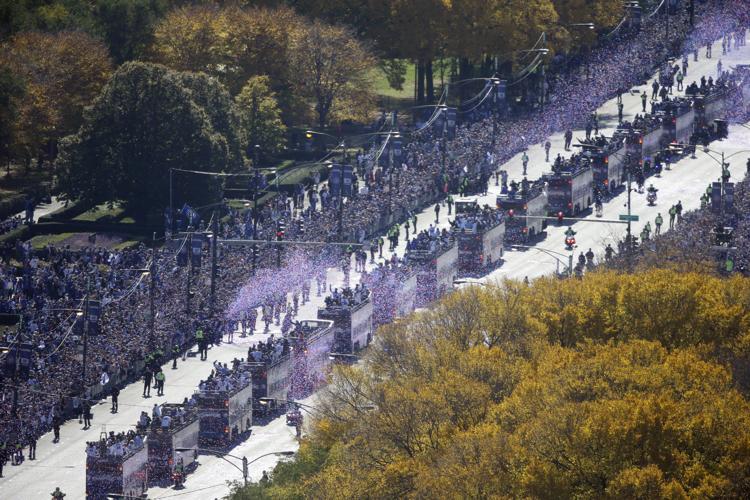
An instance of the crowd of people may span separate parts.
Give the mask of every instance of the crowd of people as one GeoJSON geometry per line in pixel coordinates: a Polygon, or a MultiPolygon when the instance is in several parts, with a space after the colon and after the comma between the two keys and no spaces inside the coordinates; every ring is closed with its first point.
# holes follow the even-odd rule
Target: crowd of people
{"type": "Polygon", "coordinates": [[[503,216],[502,212],[492,207],[486,205],[480,208],[478,207],[474,212],[458,214],[451,223],[452,229],[458,232],[482,232],[499,224],[503,221],[503,216]]]}
{"type": "Polygon", "coordinates": [[[348,287],[343,288],[340,292],[338,288],[332,289],[330,295],[325,297],[324,301],[326,308],[343,307],[343,308],[356,307],[368,300],[370,292],[366,285],[357,283],[354,288],[348,287]]]}
{"type": "Polygon", "coordinates": [[[258,342],[252,345],[248,350],[248,360],[255,362],[269,364],[273,364],[289,354],[290,350],[290,345],[289,340],[285,337],[276,337],[272,333],[265,342],[258,342]]]}
{"type": "MultiPolygon", "coordinates": [[[[143,245],[129,250],[32,248],[28,242],[0,248],[0,312],[23,317],[20,339],[14,331],[6,334],[5,342],[28,342],[35,346],[29,380],[4,381],[0,403],[0,441],[8,448],[26,445],[68,417],[75,416],[91,397],[91,387],[104,386],[104,395],[114,384],[137,378],[147,356],[158,350],[168,354],[176,344],[182,350],[194,344],[196,328],[223,332],[252,308],[264,306],[264,321],[278,320],[282,311],[286,311],[286,291],[301,290],[304,304],[306,284],[329,259],[318,251],[291,251],[264,245],[255,260],[249,248],[222,248],[214,301],[215,312],[231,311],[224,325],[216,326],[216,319],[210,319],[209,265],[196,268],[175,266],[175,248],[150,249],[143,245]],[[87,295],[101,299],[103,311],[98,325],[101,335],[88,336],[88,356],[85,377],[79,355],[82,339],[73,326],[87,295]],[[143,270],[153,270],[158,316],[149,318],[150,281],[143,270]],[[255,266],[254,291],[241,292],[245,297],[237,307],[237,290],[245,285],[255,266]],[[14,416],[12,406],[14,385],[18,388],[18,405],[14,416]],[[193,295],[185,296],[186,280],[191,279],[193,295]],[[103,373],[112,381],[101,385],[103,373]],[[280,261],[283,273],[274,270],[280,261]],[[296,265],[295,257],[308,265],[296,265]]],[[[461,185],[484,164],[488,172],[531,144],[544,141],[551,133],[585,123],[592,111],[621,88],[641,83],[645,75],[665,59],[664,34],[659,22],[645,22],[640,36],[617,39],[593,51],[587,61],[594,74],[582,75],[579,67],[561,71],[552,78],[546,108],[532,115],[509,116],[493,128],[488,112],[480,121],[457,127],[455,137],[444,146],[448,153],[444,162],[439,134],[430,128],[413,132],[400,160],[393,168],[382,167],[375,161],[376,147],[363,154],[355,194],[343,203],[342,234],[360,241],[377,236],[378,231],[392,223],[391,213],[403,216],[441,198],[450,185],[461,185]]],[[[279,197],[260,209],[255,222],[246,212],[231,210],[218,230],[224,238],[276,239],[279,220],[286,221],[284,239],[327,240],[339,235],[337,196],[319,181],[310,185],[305,195],[279,197]],[[309,202],[300,204],[300,196],[309,202]]],[[[735,31],[734,15],[721,15],[722,6],[707,5],[691,40],[712,39],[735,31]]],[[[451,233],[433,226],[409,240],[408,251],[436,251],[439,246],[452,245],[451,233]]],[[[273,337],[248,351],[248,360],[268,360],[288,353],[288,340],[273,337]]],[[[678,45],[683,34],[675,30],[669,44],[678,45]]],[[[400,266],[394,254],[392,266],[400,266]]],[[[187,240],[176,238],[178,246],[187,240]]]]}
{"type": "Polygon", "coordinates": [[[0,235],[7,233],[16,229],[23,224],[23,220],[21,216],[17,215],[8,218],[4,220],[0,221],[0,235]]]}
{"type": "Polygon", "coordinates": [[[248,386],[250,384],[252,377],[247,367],[242,365],[243,360],[238,360],[231,370],[225,362],[223,365],[216,360],[213,365],[214,367],[207,379],[200,382],[198,387],[199,393],[204,394],[215,392],[233,392],[248,386]]]}
{"type": "Polygon", "coordinates": [[[420,253],[427,253],[431,255],[449,248],[455,244],[454,236],[445,227],[441,230],[431,224],[429,228],[421,231],[406,244],[407,258],[420,253]]]}
{"type": "Polygon", "coordinates": [[[87,442],[86,453],[87,457],[96,458],[109,457],[116,458],[129,456],[143,449],[145,441],[143,436],[133,430],[116,433],[111,430],[107,436],[103,436],[97,441],[87,442]]]}

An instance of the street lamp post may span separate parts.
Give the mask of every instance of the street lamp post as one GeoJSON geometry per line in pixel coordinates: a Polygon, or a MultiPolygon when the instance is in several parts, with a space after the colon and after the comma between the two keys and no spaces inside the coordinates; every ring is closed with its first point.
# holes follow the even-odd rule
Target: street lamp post
{"type": "Polygon", "coordinates": [[[447,144],[447,106],[443,105],[440,112],[443,114],[442,120],[443,126],[441,132],[441,182],[443,181],[446,174],[446,166],[447,144]]]}
{"type": "Polygon", "coordinates": [[[83,350],[82,354],[81,389],[85,394],[86,380],[86,369],[88,344],[89,322],[89,306],[91,291],[90,275],[88,274],[86,284],[86,294],[84,299],[83,318],[84,323],[83,326],[83,350]]]}
{"type": "Polygon", "coordinates": [[[489,287],[490,285],[484,282],[479,281],[475,280],[459,279],[453,281],[454,286],[455,285],[462,285],[464,284],[477,285],[485,287],[489,287]]]}
{"type": "Polygon", "coordinates": [[[152,350],[155,344],[155,314],[156,316],[155,303],[156,273],[155,271],[156,265],[156,233],[153,233],[152,238],[152,242],[153,246],[151,263],[149,267],[150,279],[149,293],[150,311],[149,336],[149,345],[152,350]]]}
{"type": "Polygon", "coordinates": [[[720,185],[721,183],[720,196],[720,215],[723,222],[724,210],[725,182],[724,179],[724,168],[728,169],[728,164],[726,161],[738,154],[750,152],[750,150],[742,150],[734,152],[730,155],[726,156],[724,151],[720,152],[704,147],[703,152],[720,165],[721,170],[720,185]],[[709,153],[721,154],[721,160],[719,160],[709,153]]]}
{"type": "MultiPolygon", "coordinates": [[[[252,183],[253,189],[253,203],[251,215],[252,215],[253,233],[253,239],[258,239],[257,231],[258,211],[257,203],[258,183],[259,182],[258,173],[260,146],[256,144],[253,148],[254,155],[252,183]]],[[[252,274],[255,275],[257,267],[257,255],[258,249],[257,244],[254,244],[252,248],[252,274]]]]}
{"type": "Polygon", "coordinates": [[[572,277],[573,267],[573,252],[572,247],[569,254],[565,254],[551,250],[533,246],[517,245],[512,245],[513,248],[517,248],[532,249],[549,255],[555,259],[557,263],[557,272],[559,275],[559,265],[561,264],[565,265],[565,263],[556,256],[567,257],[568,261],[566,270],[568,277],[572,277]]]}
{"type": "Polygon", "coordinates": [[[342,360],[348,360],[354,362],[361,360],[361,356],[349,353],[329,352],[328,354],[329,360],[333,361],[342,360]]]}
{"type": "MultiPolygon", "coordinates": [[[[592,30],[596,29],[594,23],[588,22],[577,22],[573,23],[568,23],[563,26],[570,27],[592,30]]],[[[586,79],[588,82],[589,76],[589,69],[590,71],[588,59],[587,57],[586,64],[586,79]]]]}
{"type": "Polygon", "coordinates": [[[276,455],[279,456],[292,456],[296,453],[293,451],[280,451],[267,453],[259,456],[250,461],[248,461],[246,457],[240,457],[215,450],[203,448],[176,448],[175,451],[180,452],[192,451],[195,450],[201,452],[210,453],[227,462],[243,474],[244,485],[247,486],[248,482],[249,471],[248,466],[264,457],[276,455]],[[229,457],[238,460],[242,463],[241,467],[226,458],[229,457]]]}

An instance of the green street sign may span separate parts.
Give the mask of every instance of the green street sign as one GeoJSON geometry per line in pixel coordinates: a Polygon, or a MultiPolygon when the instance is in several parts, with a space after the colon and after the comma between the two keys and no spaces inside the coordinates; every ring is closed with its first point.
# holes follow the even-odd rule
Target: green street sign
{"type": "Polygon", "coordinates": [[[634,215],[620,214],[619,216],[619,220],[622,221],[630,221],[632,222],[639,221],[639,217],[638,215],[634,215]]]}

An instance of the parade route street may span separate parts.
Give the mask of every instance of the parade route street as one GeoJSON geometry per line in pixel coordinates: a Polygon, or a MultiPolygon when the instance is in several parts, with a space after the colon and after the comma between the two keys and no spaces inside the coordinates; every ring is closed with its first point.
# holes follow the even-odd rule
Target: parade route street
{"type": "MultiPolygon", "coordinates": [[[[208,360],[201,362],[198,357],[190,357],[173,371],[170,363],[163,365],[166,376],[165,396],[142,399],[142,382],[133,383],[121,390],[119,401],[119,412],[111,415],[109,398],[93,408],[92,428],[84,432],[77,420],[69,420],[61,427],[61,442],[53,445],[51,432],[39,438],[36,461],[26,461],[20,466],[7,465],[0,483],[0,499],[46,499],[57,485],[73,500],[85,497],[85,442],[99,439],[100,432],[125,431],[133,428],[142,410],[150,413],[154,403],[179,402],[195,392],[200,381],[209,375],[213,360],[231,364],[232,358],[246,358],[250,343],[265,339],[265,335],[257,334],[247,338],[234,337],[234,344],[225,343],[210,349],[208,360]]],[[[641,219],[632,226],[632,233],[637,237],[647,221],[653,222],[659,212],[667,221],[669,208],[680,200],[686,212],[700,207],[700,197],[709,183],[720,178],[721,169],[716,161],[699,149],[695,159],[686,156],[659,177],[647,178],[646,185],[652,184],[659,190],[656,206],[647,206],[645,193],[632,192],[632,213],[641,219]]],[[[226,481],[242,480],[241,473],[219,458],[202,454],[199,468],[186,478],[185,489],[177,491],[170,488],[149,488],[148,498],[206,499],[223,497],[230,491],[226,481]]],[[[283,416],[263,426],[254,426],[250,437],[228,452],[251,460],[263,454],[298,449],[293,426],[287,426],[283,416]]],[[[554,273],[559,263],[551,256],[533,249],[506,251],[503,265],[478,281],[495,283],[507,278],[532,279],[554,273]]],[[[574,250],[574,261],[591,247],[599,261],[608,242],[616,249],[626,230],[625,224],[615,224],[579,222],[572,225],[578,245],[574,250]]],[[[691,57],[686,85],[704,75],[716,75],[716,63],[721,58],[725,69],[740,63],[750,63],[750,48],[745,46],[721,57],[721,46],[719,41],[714,43],[713,59],[705,59],[703,50],[697,63],[691,57]]],[[[750,149],[750,129],[739,125],[729,127],[729,139],[710,144],[710,149],[728,154],[750,149]]],[[[536,244],[538,248],[564,254],[560,259],[568,263],[562,235],[568,226],[550,221],[545,239],[536,244]]],[[[551,169],[551,163],[544,162],[544,144],[535,144],[528,149],[530,160],[527,178],[532,181],[551,169]]],[[[650,82],[623,95],[624,119],[630,120],[641,111],[640,93],[645,89],[650,94],[650,82]]],[[[610,136],[617,123],[617,106],[614,97],[599,108],[600,130],[610,136]]],[[[627,193],[623,192],[604,204],[603,219],[615,219],[626,212],[627,193]]],[[[323,306],[323,296],[316,296],[313,282],[310,302],[302,307],[297,319],[314,319],[318,308],[323,306]]],[[[279,458],[271,456],[250,465],[250,480],[258,481],[263,470],[271,470],[279,458]]],[[[522,165],[519,153],[499,168],[508,171],[509,180],[522,181],[522,165]]],[[[745,176],[745,162],[750,153],[736,155],[731,161],[731,180],[735,181],[745,176]]],[[[418,213],[418,229],[423,230],[435,223],[434,205],[418,213]]],[[[493,206],[500,189],[492,178],[487,196],[475,197],[479,203],[493,206]]],[[[551,159],[563,151],[563,132],[551,136],[551,159]]],[[[328,269],[328,283],[334,287],[342,287],[343,275],[338,269],[328,269]]],[[[437,224],[438,228],[449,228],[447,206],[442,206],[437,224]]],[[[403,232],[395,253],[401,257],[405,251],[403,232]]],[[[574,144],[586,135],[582,130],[574,130],[574,144]]],[[[359,274],[352,272],[351,285],[358,282],[359,274]]],[[[586,219],[595,219],[594,214],[586,214],[586,219]]],[[[384,252],[383,257],[389,259],[390,253],[384,252]]]]}

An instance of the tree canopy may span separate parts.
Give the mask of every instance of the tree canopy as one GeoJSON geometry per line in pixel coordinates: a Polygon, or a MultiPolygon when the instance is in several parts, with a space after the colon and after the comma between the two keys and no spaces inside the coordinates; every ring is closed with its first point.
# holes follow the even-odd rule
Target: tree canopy
{"type": "Polygon", "coordinates": [[[22,81],[15,76],[7,67],[0,69],[0,159],[9,160],[12,156],[12,148],[14,144],[16,121],[18,118],[18,110],[19,102],[23,96],[25,91],[22,81]]]}
{"type": "MultiPolygon", "coordinates": [[[[239,126],[231,98],[218,81],[202,74],[183,74],[159,65],[131,62],[123,65],[117,70],[85,115],[83,124],[77,134],[64,138],[58,163],[61,169],[61,186],[66,196],[92,202],[123,201],[134,214],[142,217],[150,210],[162,210],[169,191],[170,168],[219,172],[239,170],[243,162],[239,126]]],[[[185,175],[175,175],[174,191],[177,202],[183,199],[217,201],[219,184],[215,179],[203,178],[200,183],[188,182],[185,175]]]]}
{"type": "Polygon", "coordinates": [[[297,89],[298,94],[314,102],[314,106],[318,127],[323,128],[327,125],[332,112],[337,111],[345,117],[356,116],[366,119],[366,113],[371,107],[362,104],[368,103],[370,92],[369,71],[375,67],[375,60],[349,29],[327,25],[318,20],[305,25],[294,34],[290,61],[291,69],[295,77],[293,84],[297,89]]]}
{"type": "Polygon", "coordinates": [[[17,113],[14,134],[14,150],[28,161],[43,149],[64,136],[75,132],[82,123],[83,110],[96,96],[111,74],[112,68],[105,45],[81,32],[63,32],[52,34],[37,32],[26,32],[15,36],[0,47],[0,63],[9,69],[22,83],[26,91],[13,97],[17,113]]]}
{"type": "Polygon", "coordinates": [[[269,78],[265,76],[257,76],[249,79],[235,99],[238,114],[239,114],[248,149],[247,151],[248,158],[253,157],[249,149],[258,144],[263,152],[272,154],[277,153],[283,148],[285,142],[286,128],[281,119],[281,112],[279,108],[275,93],[271,90],[269,78]]]}
{"type": "Polygon", "coordinates": [[[193,5],[173,10],[156,26],[152,51],[153,59],[179,71],[202,71],[221,80],[228,88],[231,94],[236,95],[251,76],[267,75],[275,86],[286,84],[289,78],[288,57],[290,38],[301,19],[290,9],[242,8],[237,6],[221,7],[214,5],[193,5]]]}

